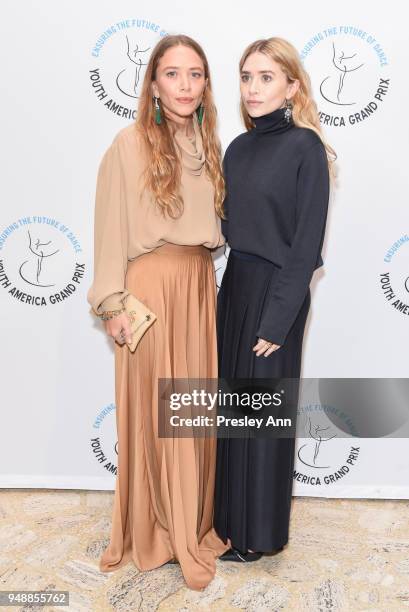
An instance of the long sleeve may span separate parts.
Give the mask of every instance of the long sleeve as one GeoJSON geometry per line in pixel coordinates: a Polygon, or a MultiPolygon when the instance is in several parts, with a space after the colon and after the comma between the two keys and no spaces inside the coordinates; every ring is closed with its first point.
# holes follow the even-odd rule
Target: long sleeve
{"type": "Polygon", "coordinates": [[[223,160],[223,171],[226,187],[226,195],[223,204],[224,211],[227,218],[227,220],[221,219],[221,231],[224,237],[226,242],[228,242],[228,204],[227,181],[227,158],[225,153],[223,160]]]}
{"type": "Polygon", "coordinates": [[[290,329],[295,320],[307,293],[314,269],[319,266],[322,261],[320,255],[324,237],[327,216],[329,195],[329,175],[325,149],[320,141],[308,149],[299,169],[297,182],[296,225],[295,234],[287,258],[278,273],[277,279],[270,288],[264,304],[260,324],[256,332],[258,337],[283,345],[290,329]]]}
{"type": "Polygon", "coordinates": [[[122,307],[122,300],[129,293],[124,286],[127,263],[127,238],[128,234],[125,196],[118,139],[115,139],[105,153],[101,161],[98,172],[95,201],[94,226],[94,277],[93,282],[87,293],[87,299],[95,313],[100,314],[105,310],[118,309],[122,307]]]}

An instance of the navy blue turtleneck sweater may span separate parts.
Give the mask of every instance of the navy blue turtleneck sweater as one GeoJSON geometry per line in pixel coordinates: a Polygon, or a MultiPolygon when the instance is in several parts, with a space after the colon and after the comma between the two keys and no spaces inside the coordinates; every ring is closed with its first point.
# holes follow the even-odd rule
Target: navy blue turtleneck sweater
{"type": "Polygon", "coordinates": [[[225,206],[227,221],[222,220],[222,232],[231,248],[261,256],[279,267],[275,282],[271,283],[264,304],[260,324],[256,332],[257,336],[282,346],[307,294],[313,271],[323,264],[321,252],[326,222],[329,196],[329,176],[326,152],[321,140],[313,130],[296,126],[292,119],[287,123],[283,108],[254,119],[255,128],[236,137],[227,148],[223,161],[226,183],[226,193],[225,206]]]}

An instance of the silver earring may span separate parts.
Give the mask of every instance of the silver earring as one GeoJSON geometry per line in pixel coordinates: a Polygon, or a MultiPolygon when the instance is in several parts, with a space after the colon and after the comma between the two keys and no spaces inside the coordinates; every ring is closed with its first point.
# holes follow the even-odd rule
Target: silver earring
{"type": "Polygon", "coordinates": [[[285,120],[289,123],[292,116],[292,105],[289,100],[285,99],[285,107],[286,109],[284,115],[285,120]]]}
{"type": "Polygon", "coordinates": [[[161,113],[159,104],[158,100],[159,100],[155,95],[154,97],[155,117],[155,123],[158,125],[160,125],[162,121],[161,118],[161,113]]]}

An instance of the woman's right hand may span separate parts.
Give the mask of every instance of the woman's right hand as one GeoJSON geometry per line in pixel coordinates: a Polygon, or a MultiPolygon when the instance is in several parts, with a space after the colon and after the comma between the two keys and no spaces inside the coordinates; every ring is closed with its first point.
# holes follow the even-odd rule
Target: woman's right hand
{"type": "Polygon", "coordinates": [[[104,326],[107,334],[115,340],[118,344],[122,345],[126,342],[130,343],[132,340],[132,334],[131,330],[129,317],[126,312],[123,312],[104,322],[104,326]]]}

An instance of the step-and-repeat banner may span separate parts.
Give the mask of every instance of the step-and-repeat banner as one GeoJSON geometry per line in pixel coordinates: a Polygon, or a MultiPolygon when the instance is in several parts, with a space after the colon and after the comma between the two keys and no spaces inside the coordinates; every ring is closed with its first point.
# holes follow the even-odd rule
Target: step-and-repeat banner
{"type": "MultiPolygon", "coordinates": [[[[303,377],[408,377],[409,301],[408,130],[406,103],[408,99],[406,16],[404,5],[344,2],[339,6],[320,1],[314,3],[292,2],[290,7],[260,0],[257,5],[237,2],[139,2],[19,2],[3,0],[0,10],[2,15],[1,152],[0,290],[2,335],[2,396],[0,445],[1,487],[113,489],[117,470],[113,341],[105,335],[100,321],[91,316],[85,295],[92,281],[94,200],[97,169],[102,156],[117,132],[133,120],[149,55],[157,40],[169,33],[186,33],[201,42],[209,59],[219,117],[219,131],[224,149],[240,131],[238,60],[247,44],[262,37],[281,36],[293,42],[310,74],[326,138],[338,154],[338,179],[332,194],[323,254],[324,266],[315,273],[312,283],[312,305],[304,338],[303,377]]],[[[407,440],[392,428],[384,438],[339,438],[321,410],[301,403],[300,412],[311,420],[311,436],[298,440],[293,494],[335,497],[409,498],[407,440]]],[[[226,255],[219,251],[214,258],[219,283],[225,267],[226,255]]]]}

